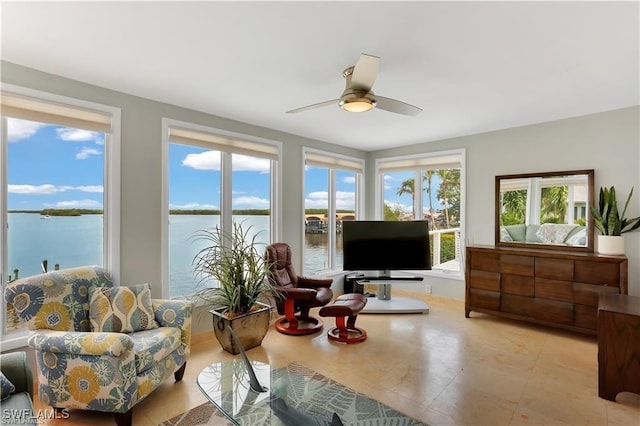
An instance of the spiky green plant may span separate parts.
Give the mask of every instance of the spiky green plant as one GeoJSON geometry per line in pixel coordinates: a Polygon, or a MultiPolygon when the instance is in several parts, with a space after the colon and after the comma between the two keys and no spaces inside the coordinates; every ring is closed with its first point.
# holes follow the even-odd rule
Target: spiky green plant
{"type": "Polygon", "coordinates": [[[640,227],[640,217],[629,219],[625,218],[626,211],[633,193],[633,186],[628,196],[621,215],[619,214],[616,197],[615,189],[613,186],[609,188],[601,187],[599,194],[599,204],[597,209],[592,205],[590,205],[590,211],[593,217],[595,225],[602,235],[619,236],[624,233],[636,230],[640,227]]]}
{"type": "Polygon", "coordinates": [[[198,296],[211,304],[222,313],[231,316],[245,314],[251,311],[259,300],[265,300],[269,295],[278,296],[277,289],[269,282],[268,277],[270,265],[258,249],[257,234],[249,237],[250,226],[244,230],[241,223],[234,223],[232,232],[226,232],[217,226],[212,230],[200,230],[194,236],[195,241],[204,241],[209,244],[197,253],[193,260],[193,269],[201,285],[213,278],[220,284],[218,288],[206,288],[198,292],[198,296]]]}

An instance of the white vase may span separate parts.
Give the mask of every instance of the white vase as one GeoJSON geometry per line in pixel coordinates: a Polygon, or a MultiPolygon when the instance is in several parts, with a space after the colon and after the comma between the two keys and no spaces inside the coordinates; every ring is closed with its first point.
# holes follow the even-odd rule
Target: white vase
{"type": "Polygon", "coordinates": [[[608,255],[625,255],[625,245],[624,236],[620,236],[598,235],[598,245],[597,250],[599,254],[608,255]]]}

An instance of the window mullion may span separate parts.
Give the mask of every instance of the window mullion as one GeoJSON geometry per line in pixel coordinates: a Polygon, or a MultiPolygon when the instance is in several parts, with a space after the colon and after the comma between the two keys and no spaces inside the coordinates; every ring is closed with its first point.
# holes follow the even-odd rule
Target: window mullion
{"type": "Polygon", "coordinates": [[[220,215],[221,227],[225,232],[229,232],[233,229],[232,192],[232,153],[226,152],[221,152],[221,198],[220,215]]]}

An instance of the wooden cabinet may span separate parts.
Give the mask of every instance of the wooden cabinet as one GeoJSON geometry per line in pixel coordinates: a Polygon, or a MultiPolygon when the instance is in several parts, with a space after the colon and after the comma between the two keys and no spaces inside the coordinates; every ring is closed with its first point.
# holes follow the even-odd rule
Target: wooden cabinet
{"type": "Polygon", "coordinates": [[[471,311],[502,316],[595,335],[597,331],[597,313],[599,297],[603,294],[627,294],[627,259],[623,256],[602,256],[590,253],[566,252],[554,250],[494,247],[490,246],[469,246],[466,250],[466,281],[465,314],[468,318],[471,311]]]}

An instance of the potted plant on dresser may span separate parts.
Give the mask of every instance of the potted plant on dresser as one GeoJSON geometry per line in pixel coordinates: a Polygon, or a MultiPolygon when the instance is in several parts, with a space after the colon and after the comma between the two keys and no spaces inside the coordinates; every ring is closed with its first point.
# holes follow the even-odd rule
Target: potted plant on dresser
{"type": "Polygon", "coordinates": [[[617,204],[615,188],[613,186],[609,188],[600,187],[598,210],[590,204],[590,211],[593,217],[595,226],[602,233],[598,237],[598,253],[608,255],[625,255],[624,233],[636,230],[640,227],[640,217],[630,219],[624,218],[633,193],[633,186],[628,196],[621,215],[619,211],[617,204]]]}
{"type": "Polygon", "coordinates": [[[219,286],[212,288],[207,288],[199,292],[198,296],[214,307],[210,312],[213,317],[214,332],[223,349],[233,354],[238,354],[240,350],[233,339],[229,327],[233,328],[245,350],[247,350],[260,345],[269,328],[272,307],[264,302],[279,296],[277,290],[272,286],[267,278],[270,266],[258,248],[260,244],[256,240],[257,235],[250,236],[251,226],[244,229],[241,223],[234,223],[232,232],[226,232],[217,226],[212,230],[202,230],[195,234],[195,241],[204,241],[208,245],[197,253],[193,261],[195,275],[199,277],[201,284],[215,279],[219,286]]]}

